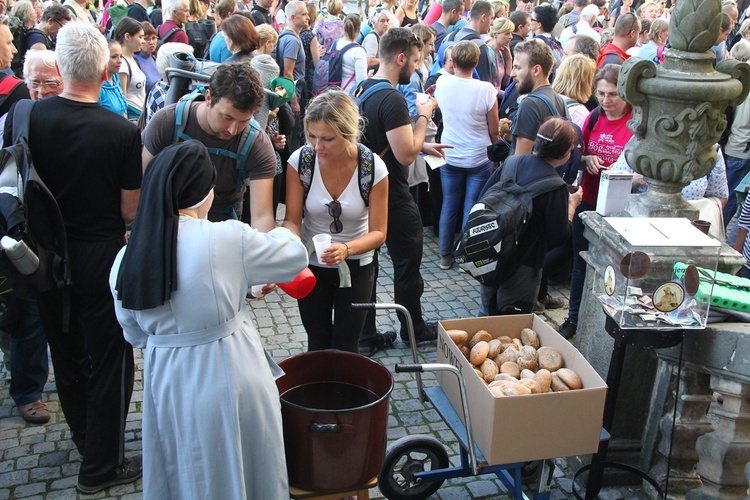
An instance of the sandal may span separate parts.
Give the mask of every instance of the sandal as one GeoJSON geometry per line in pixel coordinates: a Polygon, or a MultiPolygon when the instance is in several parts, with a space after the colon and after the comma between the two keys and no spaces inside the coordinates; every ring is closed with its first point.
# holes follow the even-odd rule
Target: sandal
{"type": "Polygon", "coordinates": [[[45,403],[40,400],[26,405],[19,406],[19,410],[22,417],[28,422],[36,424],[42,424],[46,423],[50,420],[51,416],[47,408],[45,403]]]}

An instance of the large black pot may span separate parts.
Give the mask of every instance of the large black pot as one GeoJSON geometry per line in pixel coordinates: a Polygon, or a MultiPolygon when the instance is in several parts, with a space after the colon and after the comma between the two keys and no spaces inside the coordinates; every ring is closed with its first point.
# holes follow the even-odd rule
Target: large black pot
{"type": "Polygon", "coordinates": [[[386,450],[389,395],[393,387],[393,380],[389,371],[378,363],[358,354],[330,350],[305,353],[291,357],[278,363],[286,374],[277,380],[281,401],[286,456],[290,485],[313,491],[330,491],[346,489],[364,484],[377,475],[382,467],[386,450]]]}

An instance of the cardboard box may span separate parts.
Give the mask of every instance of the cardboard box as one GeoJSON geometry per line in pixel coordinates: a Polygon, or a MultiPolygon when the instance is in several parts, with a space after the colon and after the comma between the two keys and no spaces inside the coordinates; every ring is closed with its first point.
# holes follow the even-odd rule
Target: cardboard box
{"type": "MultiPolygon", "coordinates": [[[[494,465],[595,453],[598,449],[607,386],[579,351],[537,315],[522,315],[459,319],[439,322],[438,351],[437,361],[454,365],[461,370],[466,386],[474,440],[490,465],[494,465]],[[462,329],[472,335],[480,329],[486,330],[495,338],[502,335],[519,338],[521,330],[529,326],[536,331],[542,345],[556,348],[563,357],[566,367],[575,371],[582,380],[583,388],[575,391],[495,398],[485,384],[475,373],[472,366],[448,336],[445,330],[462,329]]],[[[454,408],[464,421],[457,378],[452,373],[438,372],[438,381],[454,408]]]]}
{"type": "Polygon", "coordinates": [[[605,170],[601,172],[600,183],[595,211],[601,215],[606,216],[623,211],[627,206],[628,196],[630,195],[633,176],[630,172],[605,170]]]}

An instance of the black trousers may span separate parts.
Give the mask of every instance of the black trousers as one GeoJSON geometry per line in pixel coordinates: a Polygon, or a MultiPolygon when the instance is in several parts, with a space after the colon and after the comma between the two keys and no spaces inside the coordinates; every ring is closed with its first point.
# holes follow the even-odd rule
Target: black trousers
{"type": "MultiPolygon", "coordinates": [[[[393,263],[394,297],[396,303],[404,306],[411,315],[416,336],[419,337],[424,329],[424,321],[422,316],[421,299],[424,289],[424,284],[420,271],[421,262],[423,253],[423,233],[420,214],[414,200],[409,198],[408,202],[397,204],[389,204],[388,221],[388,228],[386,244],[393,263]]],[[[375,317],[375,310],[369,310],[361,339],[362,343],[370,342],[376,336],[375,317]]],[[[399,312],[398,316],[401,324],[400,335],[402,339],[408,339],[408,332],[405,320],[399,312]]],[[[378,273],[376,269],[376,275],[370,299],[372,303],[376,302],[376,285],[378,273]]]]}
{"type": "Polygon", "coordinates": [[[133,388],[134,366],[132,346],[124,340],[123,333],[115,315],[113,298],[109,289],[109,272],[117,253],[124,244],[122,239],[102,242],[68,241],[73,285],[69,291],[70,331],[64,332],[62,326],[67,292],[55,290],[39,295],[39,306],[52,357],[56,384],[62,409],[76,445],[83,456],[79,474],[79,482],[84,485],[96,485],[114,478],[124,459],[124,428],[133,388]]]}
{"type": "Polygon", "coordinates": [[[352,286],[348,288],[340,288],[338,267],[326,268],[313,265],[309,266],[317,280],[316,286],[309,295],[298,301],[302,321],[308,336],[308,351],[322,350],[331,348],[351,352],[358,353],[358,344],[367,313],[367,310],[351,310],[349,306],[353,303],[369,302],[375,276],[375,262],[360,266],[358,260],[347,260],[351,275],[352,286]]]}

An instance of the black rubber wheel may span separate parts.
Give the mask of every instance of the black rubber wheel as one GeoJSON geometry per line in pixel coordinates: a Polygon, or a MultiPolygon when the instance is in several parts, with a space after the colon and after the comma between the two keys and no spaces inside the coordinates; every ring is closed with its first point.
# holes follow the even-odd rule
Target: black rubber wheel
{"type": "Polygon", "coordinates": [[[429,482],[421,481],[414,478],[415,472],[432,471],[449,467],[449,460],[448,455],[441,442],[431,436],[407,436],[398,440],[389,447],[383,467],[378,477],[378,486],[383,495],[390,500],[419,500],[426,499],[440,488],[444,480],[429,482]]]}

